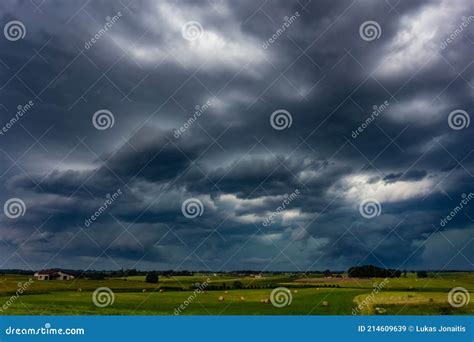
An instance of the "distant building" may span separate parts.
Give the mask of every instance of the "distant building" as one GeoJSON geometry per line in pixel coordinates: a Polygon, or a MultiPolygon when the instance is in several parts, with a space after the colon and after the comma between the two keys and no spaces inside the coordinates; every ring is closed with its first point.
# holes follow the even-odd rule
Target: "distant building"
{"type": "Polygon", "coordinates": [[[43,270],[38,272],[34,273],[34,277],[38,280],[70,280],[74,278],[74,276],[69,274],[67,274],[59,270],[43,270]]]}

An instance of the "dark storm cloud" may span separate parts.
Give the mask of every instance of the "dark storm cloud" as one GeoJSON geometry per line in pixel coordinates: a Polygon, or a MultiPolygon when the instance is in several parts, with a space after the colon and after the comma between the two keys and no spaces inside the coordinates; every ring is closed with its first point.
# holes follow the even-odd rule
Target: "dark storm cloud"
{"type": "Polygon", "coordinates": [[[410,180],[416,181],[424,178],[427,176],[427,172],[423,170],[411,170],[405,173],[393,173],[386,175],[383,179],[385,182],[390,183],[395,182],[398,180],[402,179],[407,181],[410,180]]]}
{"type": "MultiPolygon", "coordinates": [[[[2,2],[2,24],[19,19],[27,27],[26,38],[15,42],[0,39],[1,126],[10,121],[18,106],[34,100],[34,106],[1,136],[2,201],[16,196],[26,202],[26,214],[18,219],[1,218],[0,225],[6,245],[1,255],[19,253],[24,261],[9,257],[2,267],[42,267],[57,251],[68,266],[104,268],[118,267],[220,269],[342,269],[358,263],[373,263],[393,267],[473,268],[471,254],[448,265],[434,258],[435,250],[451,254],[452,246],[437,230],[456,243],[472,236],[474,215],[469,205],[445,227],[438,226],[441,218],[449,214],[472,189],[473,164],[471,126],[456,131],[448,125],[449,112],[458,109],[473,113],[472,23],[444,47],[440,46],[474,10],[468,1],[419,1],[392,4],[374,1],[240,2],[213,1],[198,6],[192,1],[133,1],[127,5],[111,2],[65,4],[49,0],[36,9],[29,2],[2,2]],[[271,127],[270,115],[279,108],[291,112],[292,126],[280,131],[271,127]],[[380,38],[368,42],[359,35],[359,25],[372,19],[381,26],[380,38]],[[203,204],[203,215],[187,219],[180,210],[184,200],[197,197],[203,204]],[[359,214],[359,203],[372,198],[381,203],[381,215],[369,220],[359,214]],[[104,130],[94,128],[93,113],[105,108],[114,114],[114,126],[104,130]],[[182,37],[183,23],[197,20],[204,30],[200,39],[189,41],[182,37]],[[119,188],[123,194],[105,208],[90,227],[84,224],[119,188]],[[272,224],[264,226],[263,221],[284,205],[272,224]],[[101,32],[113,16],[114,23],[101,32]]],[[[59,259],[50,262],[61,266],[59,259]]]]}

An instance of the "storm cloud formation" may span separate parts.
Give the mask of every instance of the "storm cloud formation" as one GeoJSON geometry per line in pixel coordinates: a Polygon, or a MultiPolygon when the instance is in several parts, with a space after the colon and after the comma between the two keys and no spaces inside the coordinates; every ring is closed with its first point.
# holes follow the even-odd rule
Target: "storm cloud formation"
{"type": "Polygon", "coordinates": [[[1,24],[5,29],[0,40],[1,204],[13,198],[24,201],[23,213],[11,216],[6,205],[0,220],[2,268],[166,269],[223,270],[247,269],[304,271],[328,268],[336,270],[367,263],[393,268],[473,269],[474,205],[469,203],[474,172],[473,125],[468,123],[474,110],[474,10],[472,1],[274,1],[169,1],[75,2],[47,1],[40,4],[12,0],[0,3],[1,24]],[[182,203],[191,198],[197,211],[187,213],[182,203]],[[7,27],[16,24],[20,36],[7,27]]]}

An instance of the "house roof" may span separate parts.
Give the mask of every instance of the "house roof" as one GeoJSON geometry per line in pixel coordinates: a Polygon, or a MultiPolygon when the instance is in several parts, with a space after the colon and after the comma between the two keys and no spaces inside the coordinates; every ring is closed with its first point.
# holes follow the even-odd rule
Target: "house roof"
{"type": "Polygon", "coordinates": [[[54,275],[60,272],[62,273],[64,273],[60,271],[62,270],[56,269],[50,269],[48,270],[43,270],[36,272],[39,274],[54,275]]]}

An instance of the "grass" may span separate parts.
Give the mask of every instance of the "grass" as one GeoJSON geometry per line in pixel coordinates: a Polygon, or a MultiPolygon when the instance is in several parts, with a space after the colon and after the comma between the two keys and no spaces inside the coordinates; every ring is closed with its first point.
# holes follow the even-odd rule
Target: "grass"
{"type": "MultiPolygon", "coordinates": [[[[1,314],[10,315],[172,315],[181,306],[180,314],[185,315],[348,315],[372,293],[374,287],[384,279],[325,278],[313,276],[302,278],[286,275],[275,275],[259,278],[222,275],[215,277],[202,274],[198,274],[194,276],[161,278],[158,284],[149,284],[144,281],[144,277],[134,277],[99,280],[77,279],[70,281],[35,281],[25,291],[2,310],[1,314]],[[279,286],[284,286],[290,289],[292,296],[292,304],[278,309],[270,303],[261,303],[269,299],[272,289],[279,286]],[[232,286],[235,281],[239,281],[246,287],[269,287],[210,291],[195,295],[191,289],[195,283],[201,283],[210,278],[210,284],[232,286]],[[112,305],[102,308],[95,307],[92,300],[93,291],[99,287],[107,287],[113,290],[115,298],[112,305]]],[[[474,273],[444,273],[420,280],[410,274],[407,278],[389,279],[380,292],[375,295],[359,310],[357,314],[392,314],[396,315],[463,314],[470,315],[474,314],[474,306],[472,302],[462,308],[453,308],[447,301],[449,290],[454,287],[463,287],[472,292],[474,288],[474,273]]],[[[0,305],[8,302],[18,289],[18,283],[24,283],[29,277],[14,275],[2,275],[0,279],[0,305]]]]}

